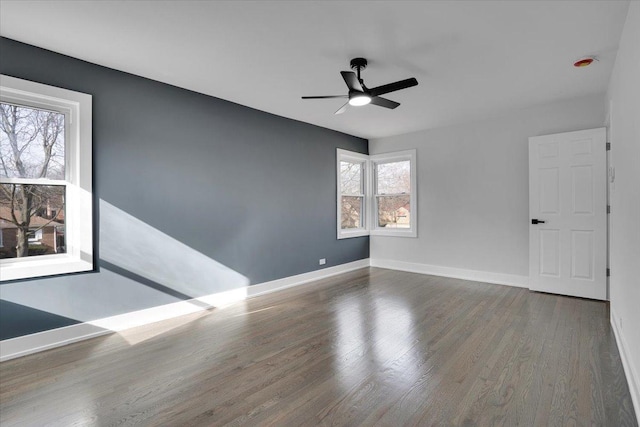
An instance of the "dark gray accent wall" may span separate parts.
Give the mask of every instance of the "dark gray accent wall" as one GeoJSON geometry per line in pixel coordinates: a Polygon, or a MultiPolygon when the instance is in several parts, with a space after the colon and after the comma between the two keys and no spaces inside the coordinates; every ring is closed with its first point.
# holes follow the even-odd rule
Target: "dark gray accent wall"
{"type": "Polygon", "coordinates": [[[76,319],[71,319],[22,305],[0,300],[0,322],[2,333],[2,339],[7,339],[51,329],[64,327],[78,323],[76,319]]]}
{"type": "Polygon", "coordinates": [[[177,277],[182,269],[188,270],[191,257],[214,260],[248,279],[247,284],[254,284],[320,269],[318,259],[327,258],[327,267],[366,258],[370,255],[368,237],[336,240],[336,189],[335,166],[336,147],[367,153],[367,140],[259,111],[226,101],[82,61],[2,37],[0,41],[0,72],[6,75],[91,94],[93,99],[94,196],[95,197],[97,272],[7,283],[0,285],[0,297],[11,303],[13,323],[0,325],[0,339],[58,327],[60,323],[42,315],[34,316],[35,310],[78,322],[92,320],[228,289],[234,286],[213,277],[193,287],[187,285],[173,286],[175,278],[156,274],[169,268],[177,277]],[[113,229],[121,224],[135,224],[131,231],[145,237],[159,236],[153,247],[136,253],[135,264],[118,265],[117,258],[104,259],[104,253],[117,253],[119,249],[109,236],[124,234],[122,229],[113,229]],[[163,268],[152,275],[154,258],[163,268]],[[132,265],[149,265],[148,270],[134,269],[132,265]],[[117,216],[106,223],[105,214],[117,216]],[[25,326],[16,333],[15,322],[25,326]]]}

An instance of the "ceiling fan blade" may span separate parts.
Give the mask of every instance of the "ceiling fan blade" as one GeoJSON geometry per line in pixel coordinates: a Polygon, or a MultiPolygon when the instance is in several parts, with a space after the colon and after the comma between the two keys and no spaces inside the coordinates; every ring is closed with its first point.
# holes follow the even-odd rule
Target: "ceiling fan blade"
{"type": "Polygon", "coordinates": [[[370,89],[369,91],[372,96],[376,96],[391,92],[400,90],[414,86],[418,85],[418,81],[414,78],[411,78],[380,86],[370,89]]]}
{"type": "Polygon", "coordinates": [[[384,98],[377,96],[372,98],[370,104],[371,104],[391,109],[393,109],[397,108],[400,104],[400,103],[384,98]]]}
{"type": "Polygon", "coordinates": [[[346,98],[349,96],[347,95],[337,95],[333,96],[303,96],[302,99],[322,99],[341,98],[346,98]]]}
{"type": "Polygon", "coordinates": [[[346,102],[341,108],[337,110],[334,114],[341,114],[345,112],[348,108],[350,106],[349,102],[346,102]]]}
{"type": "Polygon", "coordinates": [[[355,91],[364,92],[364,90],[362,86],[358,80],[355,73],[353,72],[345,71],[341,71],[341,74],[343,78],[349,89],[355,91]]]}

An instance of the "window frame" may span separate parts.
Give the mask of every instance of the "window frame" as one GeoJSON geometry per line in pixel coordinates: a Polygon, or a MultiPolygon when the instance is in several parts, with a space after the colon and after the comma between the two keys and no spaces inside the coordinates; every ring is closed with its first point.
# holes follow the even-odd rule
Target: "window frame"
{"type": "Polygon", "coordinates": [[[65,115],[65,180],[18,178],[0,178],[0,184],[11,184],[64,185],[66,189],[65,194],[65,241],[66,253],[17,258],[0,259],[0,282],[11,280],[42,277],[53,275],[94,270],[93,241],[92,151],[92,96],[87,94],[29,81],[0,74],[0,101],[29,108],[41,109],[59,112],[65,115]]]}
{"type": "Polygon", "coordinates": [[[342,239],[369,235],[369,217],[368,213],[369,207],[369,197],[368,190],[370,186],[368,182],[369,178],[369,157],[368,155],[337,148],[336,163],[337,195],[337,239],[342,239]],[[341,229],[342,215],[342,200],[341,163],[343,162],[358,163],[362,164],[362,194],[345,194],[346,196],[363,197],[361,219],[362,227],[351,229],[341,229]]]}
{"type": "Polygon", "coordinates": [[[341,239],[371,235],[380,236],[407,237],[415,238],[419,235],[417,229],[418,217],[417,176],[417,153],[415,149],[371,155],[363,154],[342,149],[337,149],[336,162],[337,191],[336,195],[337,207],[337,238],[341,239]],[[408,160],[410,164],[410,191],[409,195],[410,211],[410,228],[392,228],[378,227],[377,217],[378,213],[377,200],[378,195],[374,193],[377,189],[376,165],[408,160]],[[341,186],[340,165],[343,160],[363,164],[363,193],[364,197],[363,210],[363,228],[342,230],[341,225],[342,195],[341,186]]]}
{"type": "Polygon", "coordinates": [[[371,235],[384,236],[407,237],[417,237],[417,219],[418,215],[417,200],[417,180],[416,149],[402,151],[378,154],[370,156],[372,183],[371,209],[370,210],[375,217],[371,217],[371,235]],[[390,163],[398,162],[402,161],[410,161],[410,191],[409,195],[410,215],[410,228],[387,228],[378,226],[378,197],[383,196],[392,196],[378,194],[377,189],[377,170],[376,165],[390,163]]]}
{"type": "Polygon", "coordinates": [[[29,237],[28,238],[28,242],[30,245],[33,244],[41,244],[41,243],[43,239],[43,229],[41,228],[31,228],[28,234],[30,235],[32,232],[34,236],[33,238],[29,237]]]}

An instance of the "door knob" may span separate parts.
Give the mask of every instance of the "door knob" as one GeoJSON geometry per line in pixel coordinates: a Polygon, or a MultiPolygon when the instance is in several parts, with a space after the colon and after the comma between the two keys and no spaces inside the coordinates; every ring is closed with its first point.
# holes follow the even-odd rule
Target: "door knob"
{"type": "Polygon", "coordinates": [[[535,225],[540,223],[544,223],[547,221],[535,219],[532,219],[530,223],[535,225]]]}

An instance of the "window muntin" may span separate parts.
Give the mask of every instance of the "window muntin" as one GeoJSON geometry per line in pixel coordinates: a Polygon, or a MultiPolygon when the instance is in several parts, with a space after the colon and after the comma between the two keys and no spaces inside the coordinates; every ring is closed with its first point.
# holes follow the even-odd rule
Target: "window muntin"
{"type": "Polygon", "coordinates": [[[9,240],[8,233],[20,233],[8,249],[5,245],[0,255],[0,281],[93,270],[91,146],[91,96],[84,94],[1,75],[0,80],[0,103],[2,123],[0,127],[0,218],[2,222],[5,244],[9,240]]]}

